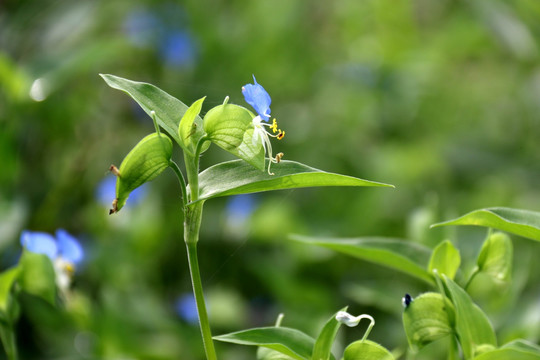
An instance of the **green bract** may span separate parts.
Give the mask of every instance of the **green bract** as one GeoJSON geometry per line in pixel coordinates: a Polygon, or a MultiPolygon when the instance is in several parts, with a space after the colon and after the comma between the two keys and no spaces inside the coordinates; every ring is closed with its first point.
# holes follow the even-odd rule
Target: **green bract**
{"type": "Polygon", "coordinates": [[[410,345],[413,349],[417,350],[430,343],[453,333],[447,309],[449,305],[444,299],[442,295],[437,293],[424,293],[413,300],[405,309],[403,313],[403,325],[410,345]]]}
{"type": "Polygon", "coordinates": [[[477,260],[478,270],[488,275],[498,283],[503,284],[510,281],[512,267],[513,249],[511,239],[505,233],[494,233],[487,238],[483,245],[477,260]]]}
{"type": "Polygon", "coordinates": [[[205,115],[203,123],[208,139],[223,149],[240,158],[260,170],[264,170],[265,165],[264,152],[264,148],[260,138],[254,135],[254,128],[252,122],[255,115],[245,108],[237,105],[229,104],[225,104],[213,108],[205,115]]]}
{"type": "MultiPolygon", "coordinates": [[[[336,313],[328,320],[319,334],[315,342],[313,350],[312,359],[315,360],[328,360],[334,358],[331,353],[331,349],[338,331],[341,325],[341,324],[336,318],[336,313]]],[[[347,307],[344,308],[339,311],[346,311],[347,307]]]]}
{"type": "Polygon", "coordinates": [[[368,340],[364,340],[351,343],[345,350],[343,360],[393,360],[394,356],[386,349],[380,345],[372,341],[368,340]]]}
{"type": "Polygon", "coordinates": [[[461,261],[459,252],[453,245],[450,241],[446,240],[438,245],[433,251],[429,264],[429,272],[432,273],[435,269],[440,274],[444,274],[453,279],[460,265],[461,261]]]}
{"type": "Polygon", "coordinates": [[[138,187],[156,177],[168,167],[172,154],[172,142],[167,136],[157,133],[153,133],[142,139],[128,154],[124,159],[119,169],[113,169],[117,176],[116,197],[113,203],[112,213],[119,211],[124,205],[130,193],[138,187]]]}

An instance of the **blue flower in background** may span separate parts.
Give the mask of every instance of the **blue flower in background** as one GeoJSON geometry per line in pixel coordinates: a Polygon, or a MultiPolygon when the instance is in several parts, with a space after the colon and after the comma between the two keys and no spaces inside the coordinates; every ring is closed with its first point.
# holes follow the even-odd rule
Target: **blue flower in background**
{"type": "Polygon", "coordinates": [[[129,41],[137,47],[144,48],[155,49],[167,65],[180,68],[194,66],[197,56],[197,49],[195,40],[190,34],[186,26],[187,15],[183,8],[174,3],[169,3],[158,6],[151,10],[143,9],[138,9],[130,13],[124,21],[123,27],[129,41]]]}
{"type": "Polygon", "coordinates": [[[270,118],[271,109],[270,111],[271,98],[267,91],[259,84],[257,82],[253,74],[254,84],[247,84],[242,87],[242,92],[247,103],[251,105],[255,110],[261,118],[263,120],[267,122],[270,118]]]}
{"type": "Polygon", "coordinates": [[[242,87],[242,92],[246,101],[255,109],[258,114],[252,121],[254,129],[252,141],[254,146],[258,146],[257,142],[260,141],[263,147],[265,154],[267,154],[270,160],[268,163],[268,175],[274,175],[274,173],[270,172],[270,167],[272,163],[279,163],[284,153],[278,153],[275,158],[273,156],[271,143],[269,137],[274,137],[279,140],[283,139],[285,132],[278,128],[276,119],[274,117],[272,124],[268,123],[271,111],[270,108],[271,100],[270,96],[260,84],[258,84],[253,74],[254,84],[247,84],[242,87]],[[271,132],[266,129],[267,127],[271,132]]]}
{"type": "Polygon", "coordinates": [[[34,232],[25,230],[21,234],[20,240],[23,247],[27,250],[31,252],[47,255],[51,260],[55,270],[56,278],[56,282],[59,288],[64,292],[69,288],[75,269],[75,265],[79,264],[84,259],[84,251],[78,240],[63,229],[56,230],[56,238],[49,234],[41,232],[34,232]]]}
{"type": "Polygon", "coordinates": [[[176,313],[180,316],[180,318],[189,323],[194,324],[198,323],[198,316],[196,302],[194,296],[190,293],[186,293],[177,299],[175,306],[176,313]]]}
{"type": "MultiPolygon", "coordinates": [[[[104,206],[109,207],[111,203],[116,197],[116,176],[110,174],[101,181],[98,185],[95,192],[95,197],[98,202],[104,206]]],[[[143,184],[130,193],[126,206],[132,206],[138,204],[146,196],[148,191],[147,184],[143,184]]]]}
{"type": "Polygon", "coordinates": [[[76,238],[63,229],[56,230],[56,238],[47,233],[39,232],[34,232],[25,230],[21,234],[20,240],[23,247],[32,252],[47,255],[53,262],[60,258],[73,266],[81,262],[84,257],[84,252],[82,247],[76,238]]]}
{"type": "Polygon", "coordinates": [[[186,31],[178,30],[176,31],[169,32],[165,35],[160,48],[160,52],[165,61],[170,65],[177,66],[192,66],[195,62],[195,45],[190,35],[186,31]]]}
{"type": "Polygon", "coordinates": [[[240,195],[232,196],[228,199],[226,207],[227,215],[232,219],[238,220],[242,222],[249,218],[257,206],[257,202],[255,196],[252,194],[242,194],[240,195]]]}

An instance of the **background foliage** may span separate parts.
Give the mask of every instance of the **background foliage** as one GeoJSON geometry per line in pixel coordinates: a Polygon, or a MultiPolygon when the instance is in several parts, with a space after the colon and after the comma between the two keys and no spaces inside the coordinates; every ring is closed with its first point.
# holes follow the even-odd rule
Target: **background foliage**
{"type": "MultiPolygon", "coordinates": [[[[232,103],[244,104],[240,88],[255,74],[272,96],[272,111],[288,135],[274,147],[286,157],[322,169],[397,185],[395,190],[340,188],[294,190],[207,202],[200,243],[201,269],[207,292],[211,321],[216,334],[272,323],[279,312],[285,312],[284,323],[312,335],[330,315],[347,304],[351,313],[371,313],[378,322],[369,337],[391,349],[406,349],[407,343],[401,322],[401,296],[426,291],[426,285],[385,268],[286,240],[289,233],[324,236],[384,236],[405,238],[431,247],[446,238],[455,241],[470,269],[486,234],[482,229],[428,228],[432,224],[481,207],[502,206],[538,210],[540,161],[538,148],[540,89],[540,4],[535,0],[493,1],[410,0],[269,1],[22,1],[6,0],[0,4],[0,254],[2,270],[17,261],[21,251],[18,239],[22,229],[49,231],[64,227],[82,241],[88,256],[77,272],[73,293],[63,311],[30,296],[23,298],[23,317],[18,326],[21,358],[98,358],[201,359],[200,335],[189,314],[178,314],[176,303],[191,291],[183,243],[178,185],[172,173],[155,180],[117,216],[107,216],[113,196],[106,192],[109,164],[118,164],[139,139],[153,131],[152,121],[128,97],[107,87],[97,73],[109,73],[154,84],[189,104],[206,95],[203,113],[230,95],[232,103]]],[[[502,296],[486,296],[480,287],[478,299],[492,320],[502,343],[519,336],[538,343],[539,281],[538,244],[514,237],[514,287],[502,296]]],[[[253,359],[253,349],[217,343],[220,359],[253,359]]],[[[232,157],[214,145],[201,160],[202,168],[232,157]]],[[[364,329],[340,331],[344,344],[361,337],[364,329]]]]}

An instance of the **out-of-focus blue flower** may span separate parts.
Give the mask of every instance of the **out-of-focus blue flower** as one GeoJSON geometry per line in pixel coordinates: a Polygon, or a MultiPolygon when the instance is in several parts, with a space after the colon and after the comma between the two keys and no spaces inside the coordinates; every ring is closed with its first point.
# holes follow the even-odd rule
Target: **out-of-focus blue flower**
{"type": "Polygon", "coordinates": [[[194,324],[198,323],[198,315],[196,303],[194,296],[190,293],[186,293],[178,298],[175,304],[175,308],[176,312],[180,317],[182,319],[190,324],[194,324]]]}
{"type": "Polygon", "coordinates": [[[247,103],[251,105],[255,110],[262,120],[267,121],[270,119],[271,109],[270,111],[271,98],[267,91],[259,84],[257,82],[254,75],[253,76],[254,84],[247,84],[242,87],[242,92],[247,103]]]}
{"type": "Polygon", "coordinates": [[[187,31],[179,30],[166,33],[160,48],[160,52],[167,64],[174,66],[191,66],[195,63],[196,51],[194,41],[187,31]]]}
{"type": "Polygon", "coordinates": [[[226,207],[227,213],[228,216],[233,219],[238,219],[243,221],[250,217],[253,212],[257,206],[255,195],[251,194],[242,194],[240,195],[232,196],[228,199],[226,207]]]}
{"type": "Polygon", "coordinates": [[[57,244],[55,238],[51,235],[47,233],[39,232],[33,232],[25,230],[21,233],[20,240],[22,246],[28,250],[35,253],[43,254],[47,255],[53,262],[57,255],[58,251],[57,244]]]}
{"type": "Polygon", "coordinates": [[[130,13],[125,20],[123,26],[129,40],[135,46],[142,48],[150,46],[158,40],[160,25],[159,19],[153,14],[148,11],[139,9],[130,13]]]}
{"type": "Polygon", "coordinates": [[[20,239],[21,245],[29,251],[36,253],[47,255],[53,262],[60,258],[64,261],[73,265],[78,264],[84,257],[84,252],[82,247],[76,239],[66,231],[60,228],[56,233],[56,240],[52,235],[42,232],[22,231],[20,239]]]}
{"type": "MultiPolygon", "coordinates": [[[[106,207],[110,207],[111,203],[116,197],[116,176],[110,174],[101,181],[98,185],[95,192],[95,197],[98,202],[106,207]]],[[[130,193],[126,206],[132,206],[138,204],[146,195],[148,190],[147,188],[147,184],[143,184],[130,193]]]]}

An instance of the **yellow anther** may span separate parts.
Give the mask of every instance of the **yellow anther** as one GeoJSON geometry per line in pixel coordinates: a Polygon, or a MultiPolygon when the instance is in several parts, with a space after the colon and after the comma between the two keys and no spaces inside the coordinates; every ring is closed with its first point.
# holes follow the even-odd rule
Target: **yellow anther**
{"type": "Polygon", "coordinates": [[[279,130],[279,134],[278,132],[277,139],[279,140],[283,139],[283,138],[285,135],[285,131],[282,131],[280,128],[279,130]]]}
{"type": "Polygon", "coordinates": [[[273,133],[276,133],[278,131],[277,126],[278,126],[277,123],[276,119],[274,117],[272,125],[271,124],[270,129],[272,129],[273,133]]]}
{"type": "Polygon", "coordinates": [[[280,163],[281,160],[284,155],[284,154],[285,153],[281,152],[277,154],[275,158],[276,163],[280,163]]]}
{"type": "Polygon", "coordinates": [[[75,269],[73,264],[69,263],[68,262],[65,266],[65,270],[71,277],[75,273],[75,269]]]}

